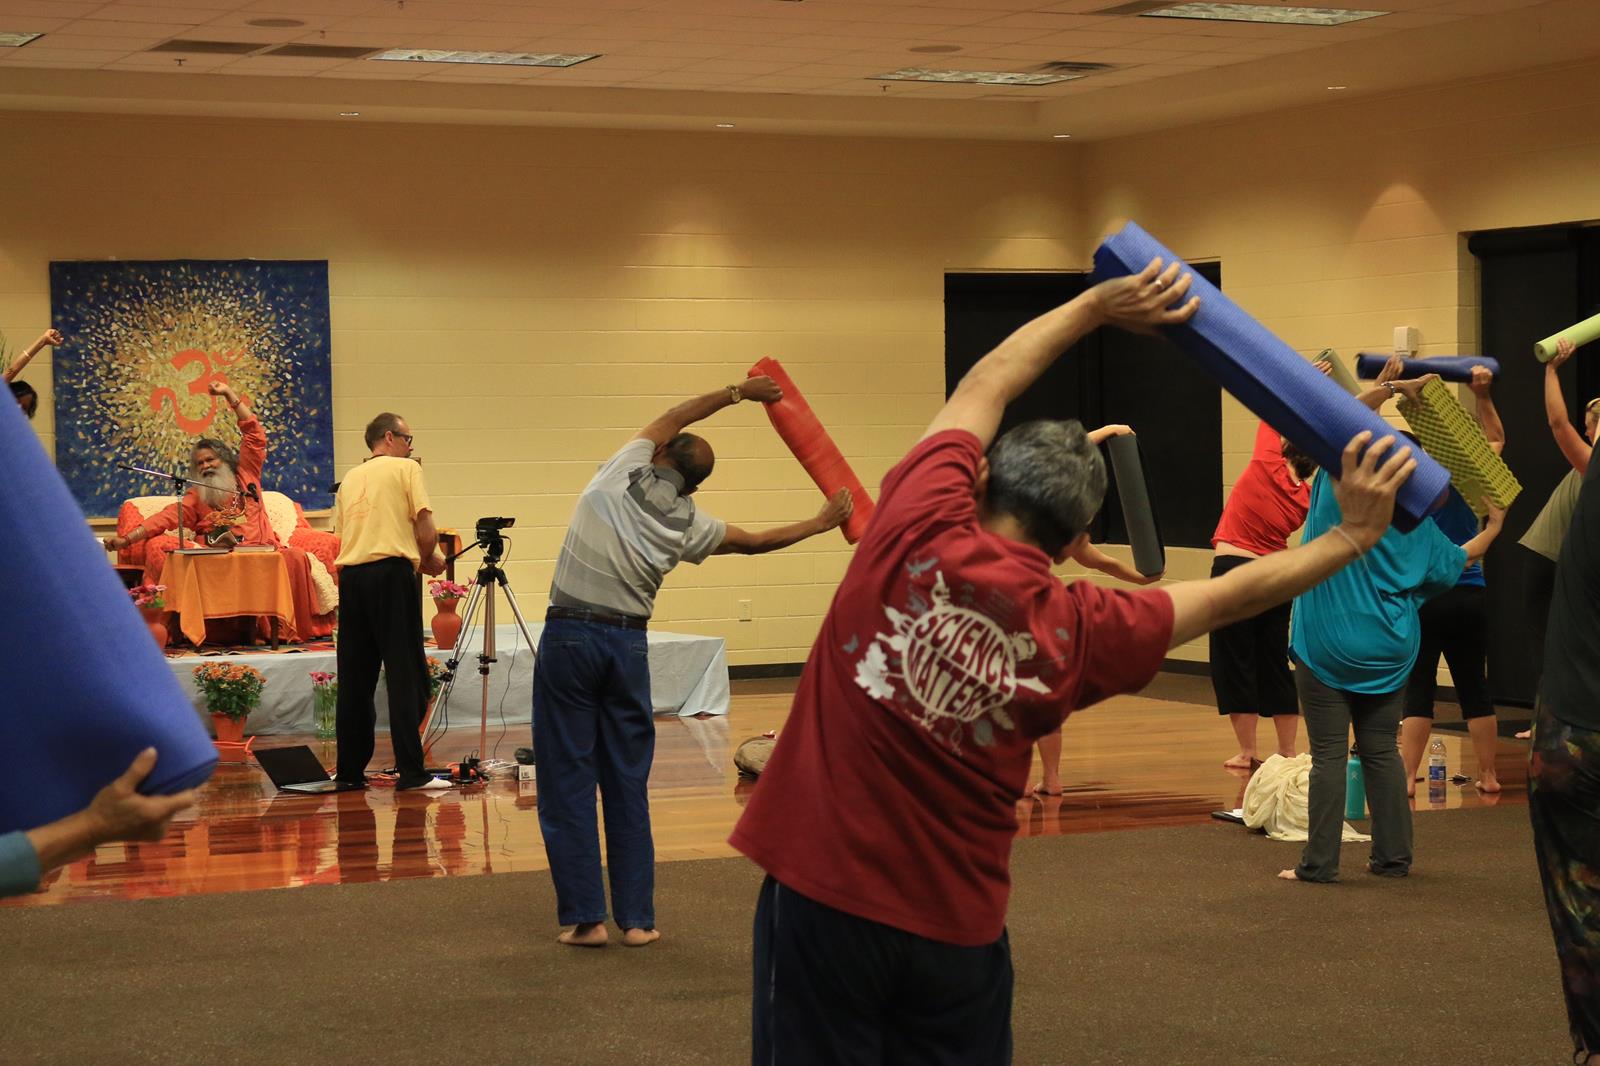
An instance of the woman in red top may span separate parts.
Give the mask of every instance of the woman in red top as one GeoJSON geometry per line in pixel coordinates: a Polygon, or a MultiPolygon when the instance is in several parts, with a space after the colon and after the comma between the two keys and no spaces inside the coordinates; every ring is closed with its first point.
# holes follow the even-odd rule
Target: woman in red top
{"type": "MultiPolygon", "coordinates": [[[[1277,736],[1277,753],[1294,757],[1300,707],[1288,659],[1289,603],[1283,603],[1260,614],[1212,632],[1209,643],[1211,676],[1219,714],[1230,718],[1240,752],[1224,762],[1225,767],[1248,769],[1256,762],[1257,717],[1272,718],[1277,736]]],[[[1251,459],[1231,491],[1212,541],[1215,552],[1211,575],[1214,579],[1254,559],[1285,550],[1288,537],[1304,523],[1309,505],[1311,475],[1315,464],[1263,421],[1259,426],[1251,459]]]]}

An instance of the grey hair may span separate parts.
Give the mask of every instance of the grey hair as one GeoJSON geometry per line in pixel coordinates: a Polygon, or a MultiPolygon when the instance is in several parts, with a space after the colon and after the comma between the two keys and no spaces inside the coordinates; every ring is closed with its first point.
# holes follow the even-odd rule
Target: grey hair
{"type": "Polygon", "coordinates": [[[376,416],[366,427],[364,438],[365,442],[369,449],[373,447],[389,433],[393,432],[398,433],[403,420],[399,415],[389,412],[384,412],[376,416]]]}
{"type": "Polygon", "coordinates": [[[191,446],[190,467],[191,474],[199,468],[195,458],[195,452],[204,449],[213,451],[223,463],[231,468],[237,468],[237,454],[223,442],[213,438],[200,438],[191,446]]]}
{"type": "Polygon", "coordinates": [[[990,474],[986,499],[990,510],[1015,516],[1028,534],[1047,554],[1056,555],[1087,528],[1103,502],[1107,484],[1105,465],[1098,448],[1089,442],[1083,426],[1076,420],[1061,421],[1035,420],[1014,427],[997,440],[988,453],[990,474]]]}

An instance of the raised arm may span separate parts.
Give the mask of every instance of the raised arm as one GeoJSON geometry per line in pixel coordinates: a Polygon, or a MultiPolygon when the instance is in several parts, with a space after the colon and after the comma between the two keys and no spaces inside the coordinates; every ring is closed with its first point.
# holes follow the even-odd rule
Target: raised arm
{"type": "Polygon", "coordinates": [[[1557,342],[1557,354],[1545,364],[1544,399],[1547,422],[1560,449],[1571,466],[1581,474],[1586,472],[1591,452],[1590,446],[1572,424],[1568,415],[1567,406],[1557,372],[1559,367],[1571,357],[1576,348],[1568,341],[1563,339],[1557,342]]]}
{"type": "Polygon", "coordinates": [[[1491,448],[1498,456],[1504,450],[1505,430],[1492,397],[1493,374],[1484,366],[1473,366],[1470,387],[1476,399],[1477,419],[1491,448]]]}
{"type": "Polygon", "coordinates": [[[1097,445],[1101,444],[1107,440],[1118,436],[1133,435],[1134,432],[1130,426],[1123,424],[1110,424],[1088,432],[1086,435],[1090,443],[1097,445]]]}
{"type": "Polygon", "coordinates": [[[1085,538],[1081,540],[1070,556],[1076,562],[1086,567],[1106,574],[1119,580],[1139,585],[1148,585],[1161,581],[1162,574],[1147,576],[1140,573],[1120,560],[1101,551],[1085,538]]]}
{"type": "Polygon", "coordinates": [[[730,525],[726,526],[723,540],[712,554],[763,554],[784,548],[842,525],[853,512],[853,499],[847,489],[841,489],[827,501],[816,517],[808,520],[759,532],[752,532],[730,525]]]}
{"type": "Polygon", "coordinates": [[[16,379],[31,360],[46,346],[54,347],[64,343],[64,336],[57,330],[52,328],[46,331],[36,340],[19,354],[4,371],[3,380],[8,383],[16,379]]]}
{"type": "Polygon", "coordinates": [[[640,430],[634,437],[650,440],[659,447],[673,439],[687,427],[745,399],[755,400],[764,403],[772,403],[782,399],[782,391],[770,377],[758,376],[679,403],[640,430]]]}
{"type": "Polygon", "coordinates": [[[1114,325],[1133,330],[1149,331],[1155,327],[1181,323],[1192,317],[1199,305],[1198,296],[1183,303],[1191,282],[1188,274],[1178,277],[1179,263],[1173,263],[1164,270],[1158,258],[1138,274],[1105,281],[1068,302],[1020,327],[967,373],[927,429],[925,436],[952,429],[964,429],[976,435],[985,448],[992,442],[1006,406],[1038,378],[1068,347],[1101,325],[1114,325]]]}
{"type": "MultiPolygon", "coordinates": [[[[1388,435],[1370,445],[1371,431],[1361,431],[1345,447],[1336,492],[1342,515],[1341,523],[1309,543],[1247,563],[1216,579],[1178,583],[1168,588],[1174,608],[1174,624],[1170,643],[1173,647],[1287,601],[1332,575],[1370,550],[1390,527],[1396,491],[1417,467],[1409,447],[1394,448],[1395,438],[1388,435]]],[[[1317,476],[1332,476],[1326,470],[1317,476]]]]}
{"type": "Polygon", "coordinates": [[[1374,411],[1379,410],[1386,401],[1395,395],[1398,381],[1405,367],[1401,356],[1392,355],[1381,370],[1373,385],[1359,393],[1356,398],[1374,411]]]}
{"type": "Polygon", "coordinates": [[[1486,498],[1482,503],[1487,511],[1487,518],[1484,526],[1478,535],[1462,545],[1467,554],[1463,569],[1468,568],[1482,560],[1502,529],[1506,510],[1493,506],[1486,498]]]}

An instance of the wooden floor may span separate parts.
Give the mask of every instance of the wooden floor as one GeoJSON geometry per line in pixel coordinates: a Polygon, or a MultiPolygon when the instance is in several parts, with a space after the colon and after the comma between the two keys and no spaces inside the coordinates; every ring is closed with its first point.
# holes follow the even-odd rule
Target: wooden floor
{"type": "MultiPolygon", "coordinates": [[[[43,891],[5,904],[25,907],[100,899],[132,899],[422,877],[545,869],[532,782],[498,781],[433,797],[378,788],[319,797],[276,793],[255,764],[220,767],[195,810],[183,816],[159,844],[110,845],[49,877],[43,891]]],[[[1017,806],[1019,835],[1035,836],[1137,829],[1204,822],[1214,810],[1240,806],[1248,774],[1220,766],[1233,752],[1231,730],[1216,714],[1204,679],[1166,675],[1139,696],[1118,698],[1072,717],[1066,728],[1063,797],[1021,799],[1017,806]]],[[[752,784],[738,779],[730,758],[740,741],[783,726],[794,681],[735,682],[731,714],[720,718],[658,718],[657,754],[649,790],[658,860],[671,861],[733,855],[725,841],[752,784]]],[[[1505,792],[1483,797],[1470,787],[1450,786],[1444,804],[1416,803],[1419,813],[1525,800],[1525,744],[1504,741],[1498,768],[1505,792]]],[[[1452,774],[1472,759],[1464,734],[1442,731],[1452,774]]],[[[496,743],[499,730],[490,730],[491,754],[510,760],[515,748],[530,743],[523,725],[496,743]]],[[[332,764],[332,744],[302,737],[262,737],[260,746],[308,743],[332,764]]],[[[435,749],[435,761],[458,758],[463,751],[435,749]]],[[[476,747],[477,734],[461,734],[460,747],[476,747]]],[[[1262,724],[1261,741],[1270,744],[1271,726],[1262,724]]],[[[381,741],[376,766],[389,754],[381,741]]]]}

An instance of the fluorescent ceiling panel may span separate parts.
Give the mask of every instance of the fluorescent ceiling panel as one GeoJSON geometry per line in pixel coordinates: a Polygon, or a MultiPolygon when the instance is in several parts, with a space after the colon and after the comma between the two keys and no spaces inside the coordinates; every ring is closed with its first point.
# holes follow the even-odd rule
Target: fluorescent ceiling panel
{"type": "Polygon", "coordinates": [[[1080,75],[971,71],[963,70],[933,70],[917,68],[907,68],[874,76],[869,80],[913,81],[922,82],[1034,86],[1053,84],[1078,79],[1080,75]]]}
{"type": "Polygon", "coordinates": [[[1143,13],[1139,17],[1245,22],[1313,26],[1335,26],[1385,15],[1391,12],[1375,10],[1359,10],[1318,7],[1290,7],[1273,5],[1214,2],[1190,2],[1143,13]]]}
{"type": "Polygon", "coordinates": [[[392,49],[371,57],[373,60],[548,67],[568,67],[597,58],[598,54],[542,54],[456,51],[427,49],[392,49]]]}

